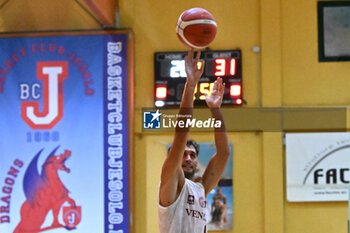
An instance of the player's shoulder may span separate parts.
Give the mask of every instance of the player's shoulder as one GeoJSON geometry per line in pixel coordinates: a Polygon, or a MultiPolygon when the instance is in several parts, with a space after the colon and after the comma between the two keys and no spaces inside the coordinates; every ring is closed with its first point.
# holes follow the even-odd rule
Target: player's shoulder
{"type": "Polygon", "coordinates": [[[194,182],[198,183],[202,183],[202,179],[203,181],[202,177],[196,177],[194,180],[194,182]]]}

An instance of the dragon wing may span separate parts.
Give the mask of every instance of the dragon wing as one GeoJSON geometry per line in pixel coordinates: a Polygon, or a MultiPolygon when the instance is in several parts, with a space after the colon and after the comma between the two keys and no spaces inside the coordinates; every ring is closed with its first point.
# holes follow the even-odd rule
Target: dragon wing
{"type": "Polygon", "coordinates": [[[45,169],[46,165],[47,165],[46,163],[51,157],[55,156],[57,149],[61,146],[57,146],[48,156],[46,159],[42,168],[42,171],[41,176],[43,180],[44,180],[48,179],[46,177],[45,171],[44,173],[45,169]]]}
{"type": "Polygon", "coordinates": [[[43,183],[43,181],[39,174],[37,167],[37,165],[38,159],[44,148],[37,153],[30,163],[25,173],[23,181],[23,187],[26,198],[30,205],[33,205],[33,202],[37,191],[42,187],[43,183]]]}

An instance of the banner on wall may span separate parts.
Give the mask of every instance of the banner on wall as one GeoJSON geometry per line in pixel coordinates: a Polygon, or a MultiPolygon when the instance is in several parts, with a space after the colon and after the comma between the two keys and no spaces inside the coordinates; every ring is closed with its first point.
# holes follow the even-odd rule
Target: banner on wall
{"type": "Polygon", "coordinates": [[[130,37],[127,31],[92,31],[88,32],[71,32],[3,35],[0,39],[0,222],[0,232],[14,233],[37,232],[63,233],[69,230],[78,233],[92,232],[97,233],[114,233],[129,232],[129,215],[128,152],[128,120],[130,116],[128,109],[129,91],[128,83],[129,79],[128,66],[130,37]]]}
{"type": "Polygon", "coordinates": [[[286,135],[286,167],[287,189],[287,200],[291,202],[333,201],[348,201],[348,188],[350,180],[350,133],[290,133],[286,135]]]}

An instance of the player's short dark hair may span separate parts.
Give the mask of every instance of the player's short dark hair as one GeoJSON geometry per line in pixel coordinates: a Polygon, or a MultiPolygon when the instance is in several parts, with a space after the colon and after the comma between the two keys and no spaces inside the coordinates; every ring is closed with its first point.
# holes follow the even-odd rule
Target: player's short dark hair
{"type": "Polygon", "coordinates": [[[189,139],[188,141],[187,139],[186,146],[193,146],[195,149],[198,157],[200,149],[200,145],[194,140],[193,139],[189,139]]]}
{"type": "MultiPolygon", "coordinates": [[[[186,146],[193,146],[196,151],[197,157],[198,157],[200,149],[200,145],[194,140],[192,139],[188,139],[186,143],[186,146]]],[[[172,146],[172,145],[168,148],[168,154],[170,150],[172,146]]]]}

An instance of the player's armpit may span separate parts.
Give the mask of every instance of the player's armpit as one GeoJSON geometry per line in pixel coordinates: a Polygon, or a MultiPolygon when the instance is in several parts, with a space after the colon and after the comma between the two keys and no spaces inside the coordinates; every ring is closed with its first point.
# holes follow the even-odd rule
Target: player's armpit
{"type": "Polygon", "coordinates": [[[159,193],[159,203],[160,205],[165,207],[169,206],[176,201],[183,186],[185,182],[184,174],[183,173],[180,167],[180,170],[176,170],[174,174],[171,174],[166,171],[167,167],[163,167],[161,181],[159,193]]]}

